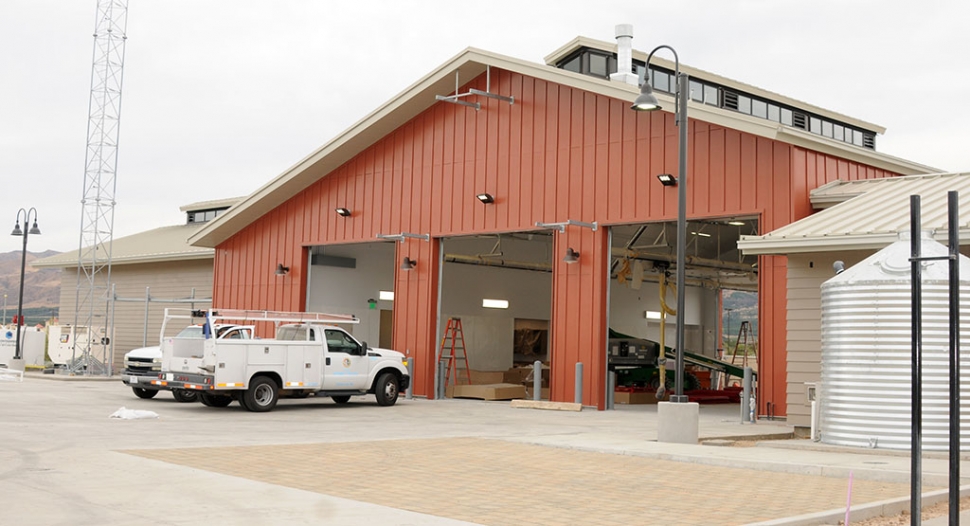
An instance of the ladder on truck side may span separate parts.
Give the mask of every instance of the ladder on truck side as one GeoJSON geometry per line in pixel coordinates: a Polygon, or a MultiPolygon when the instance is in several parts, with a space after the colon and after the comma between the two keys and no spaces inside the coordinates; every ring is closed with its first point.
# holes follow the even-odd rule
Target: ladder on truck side
{"type": "Polygon", "coordinates": [[[471,385],[471,380],[464,340],[461,319],[457,318],[449,318],[446,325],[440,348],[439,360],[445,361],[444,365],[446,369],[444,387],[445,391],[449,385],[458,385],[460,371],[464,371],[465,385],[471,385]],[[458,361],[462,361],[462,367],[458,367],[458,361]]]}

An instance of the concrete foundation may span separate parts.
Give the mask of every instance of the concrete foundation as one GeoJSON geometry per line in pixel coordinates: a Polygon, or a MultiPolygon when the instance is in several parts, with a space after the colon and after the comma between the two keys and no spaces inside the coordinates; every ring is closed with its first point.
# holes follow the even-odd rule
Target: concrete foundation
{"type": "Polygon", "coordinates": [[[684,403],[658,402],[658,427],[657,432],[658,442],[689,444],[697,444],[699,436],[698,430],[699,420],[699,404],[690,402],[684,403]]]}
{"type": "Polygon", "coordinates": [[[21,372],[25,371],[25,359],[13,359],[12,357],[7,365],[8,369],[21,372]]]}

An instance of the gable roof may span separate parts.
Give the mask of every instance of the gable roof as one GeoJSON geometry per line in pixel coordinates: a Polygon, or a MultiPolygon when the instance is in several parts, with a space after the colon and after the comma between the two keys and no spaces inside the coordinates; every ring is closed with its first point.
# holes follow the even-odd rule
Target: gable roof
{"type": "MultiPolygon", "coordinates": [[[[161,227],[112,240],[112,266],[118,265],[155,262],[214,259],[214,250],[206,247],[190,246],[187,241],[190,236],[202,228],[205,223],[161,227]]],[[[69,268],[77,266],[79,253],[76,250],[33,261],[32,266],[39,268],[69,268]]]]}
{"type": "Polygon", "coordinates": [[[922,230],[929,231],[934,239],[946,243],[948,230],[947,195],[948,191],[958,191],[961,219],[959,236],[962,243],[970,239],[970,173],[948,173],[897,177],[850,182],[840,181],[815,189],[819,197],[842,201],[817,213],[761,236],[742,236],[737,246],[745,254],[786,254],[857,249],[880,249],[898,240],[898,233],[910,231],[910,195],[920,195],[922,230]]]}
{"type": "MultiPolygon", "coordinates": [[[[542,64],[530,62],[474,48],[466,49],[426,75],[321,147],[274,178],[245,198],[238,204],[209,223],[188,240],[195,246],[215,247],[345,163],[361,152],[436,103],[435,95],[448,95],[454,92],[456,76],[463,82],[471,81],[492,67],[621,100],[632,102],[640,92],[636,86],[572,72],[542,64]]],[[[766,120],[708,105],[691,103],[689,116],[699,120],[841,157],[890,171],[905,174],[934,172],[938,170],[894,157],[801,131],[766,120]]],[[[656,96],[670,108],[674,102],[672,96],[658,92],[656,96]]]]}

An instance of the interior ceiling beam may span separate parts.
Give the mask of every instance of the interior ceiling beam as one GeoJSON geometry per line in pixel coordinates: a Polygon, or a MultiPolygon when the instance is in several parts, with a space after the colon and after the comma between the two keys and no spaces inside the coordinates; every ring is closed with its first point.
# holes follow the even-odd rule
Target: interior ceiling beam
{"type": "Polygon", "coordinates": [[[445,254],[444,259],[445,262],[454,263],[496,267],[535,271],[552,272],[552,265],[545,263],[539,263],[515,261],[511,261],[500,258],[490,257],[469,256],[456,254],[445,254]]]}
{"type": "MultiPolygon", "coordinates": [[[[698,256],[686,256],[685,261],[687,265],[745,272],[756,272],[756,268],[748,264],[703,258],[698,256]]],[[[659,261],[669,263],[675,262],[675,257],[668,254],[660,254],[634,250],[629,250],[614,246],[611,250],[611,256],[618,258],[636,259],[648,261],[659,261]]]]}

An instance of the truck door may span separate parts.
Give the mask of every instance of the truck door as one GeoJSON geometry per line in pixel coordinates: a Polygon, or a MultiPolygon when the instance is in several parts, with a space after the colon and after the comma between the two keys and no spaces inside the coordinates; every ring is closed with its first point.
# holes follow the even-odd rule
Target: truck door
{"type": "Polygon", "coordinates": [[[365,352],[363,346],[347,333],[338,329],[324,329],[326,342],[323,390],[367,390],[368,370],[369,362],[365,352]]]}

